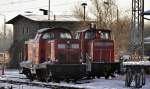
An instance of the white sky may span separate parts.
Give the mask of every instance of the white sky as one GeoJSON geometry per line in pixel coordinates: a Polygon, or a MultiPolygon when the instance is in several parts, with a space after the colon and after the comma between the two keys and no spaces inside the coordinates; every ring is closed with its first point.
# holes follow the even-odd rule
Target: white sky
{"type": "MultiPolygon", "coordinates": [[[[38,10],[40,8],[42,8],[47,9],[48,7],[48,0],[0,0],[0,12],[1,14],[5,14],[6,15],[6,19],[8,20],[17,15],[25,12],[26,11],[31,11],[35,13],[41,14],[43,13],[38,10]]],[[[67,14],[71,14],[71,10],[72,11],[75,4],[79,4],[83,2],[85,2],[89,3],[91,1],[89,0],[51,0],[51,12],[52,10],[53,14],[59,15],[57,14],[63,14],[61,15],[67,14]]],[[[119,10],[129,10],[130,7],[131,9],[131,4],[132,0],[115,0],[118,2],[116,3],[119,7],[119,10]]],[[[150,10],[150,0],[145,0],[145,10],[150,10]]],[[[3,16],[0,16],[0,20],[2,17],[3,16]]]]}
{"type": "MultiPolygon", "coordinates": [[[[131,7],[132,0],[115,0],[118,1],[119,6],[125,9],[129,7],[131,7]]],[[[145,2],[145,10],[150,10],[150,0],[144,0],[145,2]]]]}

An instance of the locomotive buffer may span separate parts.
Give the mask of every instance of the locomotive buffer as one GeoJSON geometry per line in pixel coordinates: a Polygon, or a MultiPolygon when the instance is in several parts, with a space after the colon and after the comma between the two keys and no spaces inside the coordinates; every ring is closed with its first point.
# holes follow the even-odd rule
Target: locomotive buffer
{"type": "Polygon", "coordinates": [[[144,40],[143,42],[144,36],[143,37],[144,27],[144,14],[143,16],[144,8],[144,0],[132,0],[132,23],[131,28],[130,41],[130,45],[129,49],[130,49],[129,51],[131,55],[130,56],[130,60],[126,62],[123,62],[123,64],[126,69],[126,73],[125,86],[130,87],[132,82],[134,81],[136,89],[137,88],[141,88],[144,84],[145,86],[145,73],[144,71],[145,67],[149,67],[150,66],[150,62],[145,60],[144,57],[144,40]]]}

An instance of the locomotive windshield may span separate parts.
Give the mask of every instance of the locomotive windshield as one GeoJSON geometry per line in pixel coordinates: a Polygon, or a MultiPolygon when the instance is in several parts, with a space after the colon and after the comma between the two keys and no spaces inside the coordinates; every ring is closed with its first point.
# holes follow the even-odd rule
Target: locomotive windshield
{"type": "Polygon", "coordinates": [[[79,39],[80,37],[80,33],[76,33],[75,39],[79,39]]]}
{"type": "Polygon", "coordinates": [[[61,33],[60,34],[60,38],[63,39],[71,39],[72,38],[70,34],[71,33],[63,32],[61,33]]]}
{"type": "Polygon", "coordinates": [[[109,39],[110,35],[110,33],[108,32],[103,31],[105,32],[103,32],[99,31],[100,34],[102,39],[109,39]]]}
{"type": "Polygon", "coordinates": [[[54,39],[54,33],[45,33],[42,38],[45,39],[54,39]]]}
{"type": "Polygon", "coordinates": [[[50,40],[55,39],[71,39],[72,38],[70,33],[66,32],[53,32],[55,33],[51,32],[49,33],[44,33],[42,37],[42,39],[50,40]]]}
{"type": "Polygon", "coordinates": [[[106,31],[101,31],[97,30],[99,31],[87,31],[85,34],[85,39],[109,39],[110,37],[110,32],[106,31]]]}

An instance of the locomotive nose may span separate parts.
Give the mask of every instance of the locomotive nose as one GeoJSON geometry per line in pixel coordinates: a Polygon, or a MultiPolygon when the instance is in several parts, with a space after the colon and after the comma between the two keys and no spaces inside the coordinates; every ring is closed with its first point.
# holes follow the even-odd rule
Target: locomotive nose
{"type": "Polygon", "coordinates": [[[113,41],[99,41],[97,40],[93,42],[94,46],[93,44],[93,54],[94,52],[93,56],[93,60],[95,61],[108,62],[112,62],[114,59],[114,55],[113,57],[114,53],[114,48],[113,41]]]}
{"type": "Polygon", "coordinates": [[[66,63],[64,64],[69,63],[73,64],[77,63],[81,63],[80,60],[81,62],[80,58],[81,56],[80,52],[81,48],[80,50],[80,45],[78,40],[62,40],[64,41],[60,40],[62,41],[57,41],[57,47],[56,50],[57,50],[56,54],[57,52],[56,56],[59,61],[59,63],[66,63]]]}

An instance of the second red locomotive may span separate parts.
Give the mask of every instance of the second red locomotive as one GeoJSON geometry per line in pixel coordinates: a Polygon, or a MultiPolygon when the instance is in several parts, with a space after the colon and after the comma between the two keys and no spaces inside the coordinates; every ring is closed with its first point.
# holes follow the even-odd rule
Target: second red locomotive
{"type": "Polygon", "coordinates": [[[81,44],[81,51],[82,57],[84,61],[87,65],[87,72],[89,72],[89,76],[92,77],[98,77],[105,76],[106,79],[110,77],[108,76],[113,76],[114,72],[118,69],[119,63],[117,62],[115,62],[114,53],[114,42],[111,37],[111,30],[104,29],[88,28],[83,30],[77,31],[76,39],[79,39],[81,44]]]}

